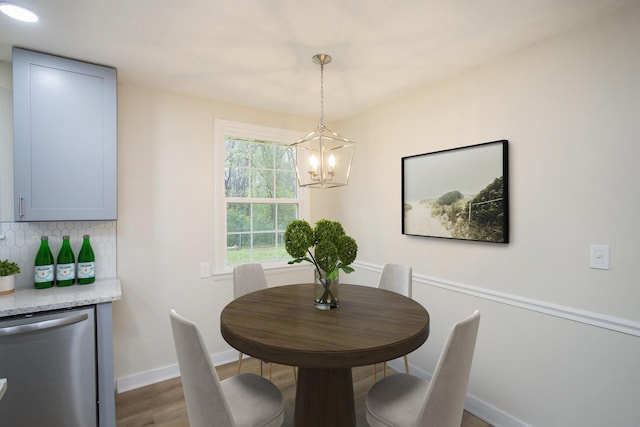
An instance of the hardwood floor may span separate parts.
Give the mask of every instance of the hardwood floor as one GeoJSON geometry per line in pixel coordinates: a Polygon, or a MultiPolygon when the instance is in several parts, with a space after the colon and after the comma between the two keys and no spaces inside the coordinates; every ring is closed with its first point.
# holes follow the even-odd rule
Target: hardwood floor
{"type": "MultiPolygon", "coordinates": [[[[123,393],[116,396],[116,414],[118,427],[161,426],[166,427],[185,427],[189,426],[180,377],[123,393]]],[[[288,427],[293,426],[293,403],[295,399],[295,383],[291,367],[273,364],[272,380],[279,388],[283,394],[285,401],[285,418],[283,426],[288,427]]],[[[358,426],[366,426],[364,401],[368,390],[374,382],[373,370],[371,366],[353,368],[353,376],[357,423],[358,426]]],[[[490,425],[465,411],[462,422],[461,427],[491,427],[490,425]]],[[[216,367],[218,374],[222,380],[236,374],[237,364],[232,363],[227,365],[216,367]]],[[[252,358],[244,360],[242,364],[242,372],[260,373],[259,362],[252,358]]],[[[382,378],[382,365],[378,364],[378,378],[382,378]]],[[[269,367],[264,365],[264,375],[268,376],[269,367]]]]}

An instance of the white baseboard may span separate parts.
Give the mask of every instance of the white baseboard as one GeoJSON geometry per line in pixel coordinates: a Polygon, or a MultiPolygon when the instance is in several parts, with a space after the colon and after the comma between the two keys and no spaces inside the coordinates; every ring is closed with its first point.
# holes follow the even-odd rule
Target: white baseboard
{"type": "MultiPolygon", "coordinates": [[[[123,377],[116,378],[116,393],[121,393],[174,378],[180,375],[177,363],[123,377]]],[[[212,362],[214,366],[222,365],[237,361],[238,355],[237,350],[229,350],[224,352],[210,355],[212,362]]]]}

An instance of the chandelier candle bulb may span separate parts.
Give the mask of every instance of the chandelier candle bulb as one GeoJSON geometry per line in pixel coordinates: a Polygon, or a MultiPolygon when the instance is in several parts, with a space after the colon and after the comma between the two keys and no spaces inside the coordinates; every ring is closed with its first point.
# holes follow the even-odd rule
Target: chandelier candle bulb
{"type": "Polygon", "coordinates": [[[317,173],[318,161],[317,157],[314,155],[313,155],[310,157],[310,161],[311,169],[310,173],[315,174],[317,173]]]}

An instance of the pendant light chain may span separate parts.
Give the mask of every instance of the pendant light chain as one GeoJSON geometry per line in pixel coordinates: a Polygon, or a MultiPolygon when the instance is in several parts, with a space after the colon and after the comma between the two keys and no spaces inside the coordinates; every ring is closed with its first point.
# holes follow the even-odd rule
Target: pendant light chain
{"type": "Polygon", "coordinates": [[[320,106],[321,106],[320,127],[323,128],[324,126],[324,72],[323,74],[324,66],[324,61],[321,61],[320,65],[321,71],[321,77],[320,81],[321,85],[321,92],[320,90],[321,97],[321,101],[320,106]]]}

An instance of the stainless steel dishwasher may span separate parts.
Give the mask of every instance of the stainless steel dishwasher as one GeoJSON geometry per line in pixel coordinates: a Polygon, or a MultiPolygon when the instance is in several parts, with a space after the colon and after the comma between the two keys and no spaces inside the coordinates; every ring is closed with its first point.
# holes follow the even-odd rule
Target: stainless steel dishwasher
{"type": "Polygon", "coordinates": [[[7,390],[0,404],[0,425],[16,427],[48,426],[73,427],[88,427],[97,425],[97,399],[95,313],[94,307],[43,312],[0,319],[0,378],[7,378],[7,390]]]}

